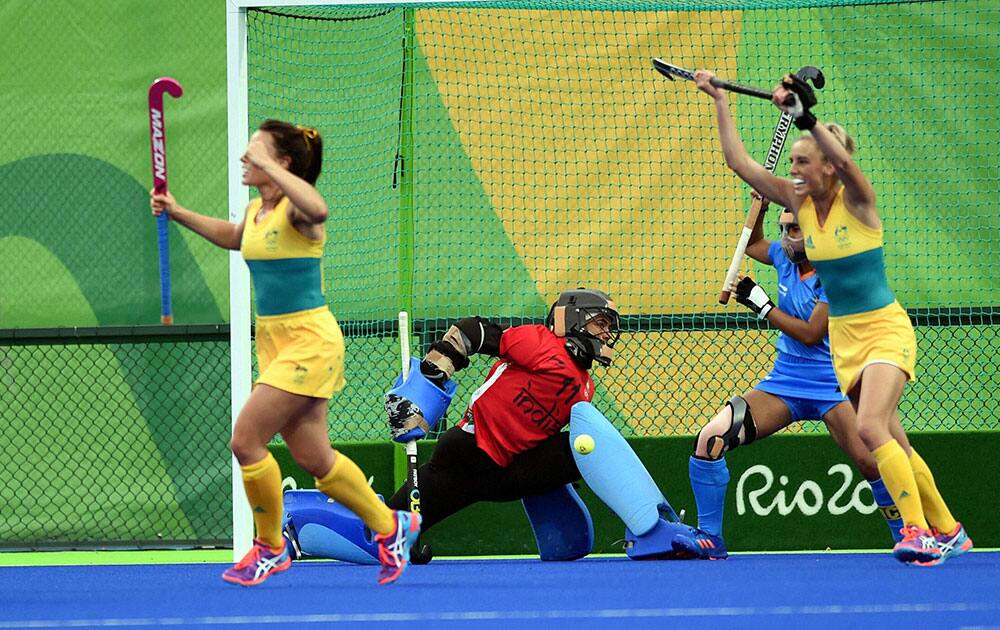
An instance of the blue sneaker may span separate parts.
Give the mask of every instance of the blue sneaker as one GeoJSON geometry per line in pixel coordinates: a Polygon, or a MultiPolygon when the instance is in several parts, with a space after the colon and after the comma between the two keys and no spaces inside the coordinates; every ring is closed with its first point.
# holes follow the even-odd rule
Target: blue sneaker
{"type": "Polygon", "coordinates": [[[690,527],[689,532],[675,535],[672,540],[672,546],[679,558],[714,560],[725,559],[729,556],[723,538],[709,533],[695,527],[690,527]]]}
{"type": "Polygon", "coordinates": [[[419,513],[402,511],[394,512],[396,526],[392,532],[384,535],[380,534],[376,536],[381,567],[378,579],[380,585],[388,584],[398,579],[409,562],[411,546],[416,542],[420,532],[421,517],[419,513]]]}
{"type": "Polygon", "coordinates": [[[287,570],[291,565],[291,559],[289,555],[289,546],[284,540],[280,549],[273,549],[261,541],[255,539],[253,546],[243,559],[225,571],[222,576],[225,581],[244,586],[253,586],[261,583],[274,574],[287,570]]]}

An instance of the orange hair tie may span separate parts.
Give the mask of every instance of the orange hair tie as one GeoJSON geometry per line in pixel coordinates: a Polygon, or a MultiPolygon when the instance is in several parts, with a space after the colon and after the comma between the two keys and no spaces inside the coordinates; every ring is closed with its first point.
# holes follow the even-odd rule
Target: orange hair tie
{"type": "Polygon", "coordinates": [[[315,128],[309,127],[305,127],[300,125],[296,125],[296,128],[301,132],[306,143],[308,149],[311,150],[311,141],[315,140],[319,136],[318,132],[315,128]]]}

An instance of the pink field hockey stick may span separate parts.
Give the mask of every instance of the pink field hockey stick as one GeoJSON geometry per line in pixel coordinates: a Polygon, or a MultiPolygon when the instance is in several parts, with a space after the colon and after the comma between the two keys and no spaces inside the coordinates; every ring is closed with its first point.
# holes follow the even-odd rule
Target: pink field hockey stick
{"type": "MultiPolygon", "coordinates": [[[[183,94],[183,88],[175,79],[168,77],[160,77],[151,84],[148,94],[150,143],[151,149],[153,184],[155,192],[162,194],[168,190],[165,124],[163,112],[163,94],[166,93],[177,99],[183,94]]],[[[157,219],[157,232],[159,256],[159,265],[161,292],[161,323],[170,326],[173,322],[171,300],[171,289],[168,238],[168,217],[165,211],[157,219]]]]}

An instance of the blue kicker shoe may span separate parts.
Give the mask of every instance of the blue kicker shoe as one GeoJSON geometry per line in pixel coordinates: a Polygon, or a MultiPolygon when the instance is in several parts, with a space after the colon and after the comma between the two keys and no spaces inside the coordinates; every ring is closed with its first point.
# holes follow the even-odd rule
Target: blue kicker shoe
{"type": "Polygon", "coordinates": [[[392,533],[384,535],[380,534],[376,536],[381,567],[378,579],[380,585],[388,584],[398,579],[410,560],[410,549],[417,540],[420,532],[421,518],[420,514],[415,512],[397,511],[394,514],[396,525],[392,533]]]}
{"type": "Polygon", "coordinates": [[[679,558],[715,560],[725,559],[729,556],[723,538],[708,533],[695,527],[690,527],[690,534],[676,534],[672,540],[672,546],[679,558]]]}

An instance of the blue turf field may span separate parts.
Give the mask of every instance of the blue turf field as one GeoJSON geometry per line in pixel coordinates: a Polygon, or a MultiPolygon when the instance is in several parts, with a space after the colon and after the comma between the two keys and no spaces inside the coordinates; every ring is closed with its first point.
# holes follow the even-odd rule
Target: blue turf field
{"type": "Polygon", "coordinates": [[[208,564],[0,568],[0,628],[129,627],[319,627],[517,628],[681,627],[807,628],[946,628],[1000,626],[1000,552],[974,552],[933,568],[906,567],[885,554],[806,554],[736,555],[725,561],[633,561],[623,558],[597,558],[569,563],[545,563],[535,560],[437,560],[426,566],[410,567],[396,585],[375,586],[377,567],[327,562],[301,562],[258,587],[242,588],[221,582],[222,565],[208,564]]]}

